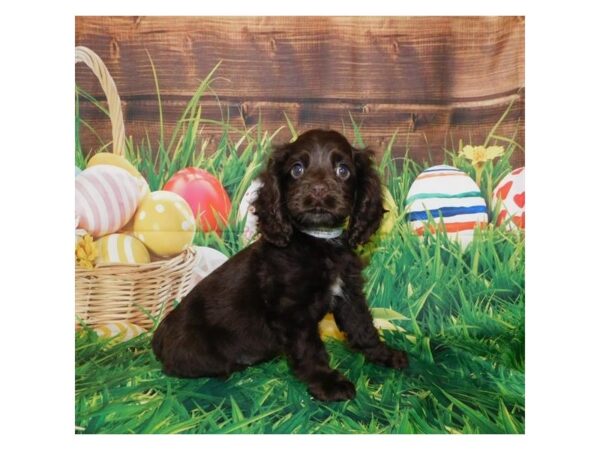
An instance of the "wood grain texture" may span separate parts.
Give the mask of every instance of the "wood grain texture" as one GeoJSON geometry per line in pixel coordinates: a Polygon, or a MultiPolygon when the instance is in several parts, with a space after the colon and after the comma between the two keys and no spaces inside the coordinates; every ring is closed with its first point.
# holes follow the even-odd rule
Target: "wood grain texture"
{"type": "MultiPolygon", "coordinates": [[[[152,140],[158,136],[158,109],[151,66],[146,51],[151,55],[156,67],[163,99],[165,128],[169,132],[201,80],[218,62],[222,60],[213,88],[235,126],[252,125],[261,117],[264,129],[274,130],[285,124],[284,111],[299,130],[320,127],[340,129],[350,124],[349,113],[360,123],[365,141],[377,151],[383,149],[394,132],[398,132],[394,152],[400,157],[409,145],[411,157],[441,159],[443,146],[460,139],[480,144],[515,96],[519,98],[498,133],[511,137],[516,131],[516,140],[524,147],[524,19],[520,17],[76,17],[76,44],[90,47],[102,57],[114,78],[124,103],[126,132],[138,142],[148,133],[152,140]]],[[[100,98],[104,97],[95,79],[84,67],[76,67],[76,84],[100,98]]],[[[82,114],[107,140],[109,124],[89,107],[82,105],[82,114]]],[[[219,119],[221,114],[215,99],[206,97],[202,113],[206,118],[219,119]]],[[[98,146],[97,138],[84,131],[82,137],[85,150],[91,151],[98,146]]],[[[202,134],[217,141],[219,129],[206,126],[202,134]]],[[[521,165],[524,161],[524,153],[517,151],[512,164],[521,165]]],[[[289,134],[280,133],[278,140],[289,138],[289,134]]]]}

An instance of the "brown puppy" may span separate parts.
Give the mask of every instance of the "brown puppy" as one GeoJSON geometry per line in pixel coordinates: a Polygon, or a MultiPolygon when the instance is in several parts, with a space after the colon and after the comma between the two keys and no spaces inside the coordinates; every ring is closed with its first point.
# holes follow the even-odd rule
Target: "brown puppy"
{"type": "Polygon", "coordinates": [[[407,353],[389,348],[379,339],[363,293],[362,265],[352,248],[366,242],[379,225],[383,215],[380,181],[372,165],[371,152],[354,149],[343,136],[335,131],[312,130],[300,135],[295,142],[275,148],[261,177],[263,185],[254,204],[259,223],[260,239],[234,256],[197,285],[159,325],[152,342],[155,355],[163,363],[165,374],[183,377],[226,376],[249,365],[281,355],[286,355],[295,375],[307,384],[309,392],[318,399],[333,401],[354,398],[355,386],[339,372],[330,368],[328,355],[318,333],[318,323],[327,312],[332,312],[339,327],[347,333],[349,347],[364,353],[369,361],[399,369],[408,367],[407,353]],[[349,217],[347,232],[341,229],[349,217]]]}

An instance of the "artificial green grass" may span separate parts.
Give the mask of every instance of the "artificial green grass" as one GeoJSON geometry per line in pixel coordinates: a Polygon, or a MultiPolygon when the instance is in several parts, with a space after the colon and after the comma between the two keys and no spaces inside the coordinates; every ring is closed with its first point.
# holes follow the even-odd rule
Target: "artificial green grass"
{"type": "MultiPolygon", "coordinates": [[[[399,330],[383,334],[388,344],[409,351],[411,367],[403,372],[372,365],[337,341],[326,341],[332,364],[357,384],[356,399],[339,403],[324,403],[311,399],[304,385],[293,377],[284,359],[273,360],[232,375],[229,379],[178,379],[165,376],[150,347],[151,332],[125,343],[102,339],[86,329],[76,334],[76,433],[524,433],[524,233],[491,226],[476,234],[475,240],[465,251],[442,235],[417,238],[406,223],[402,207],[411,183],[422,169],[434,162],[422,164],[407,157],[393,159],[391,151],[394,136],[381,160],[380,172],[401,213],[390,234],[378,237],[362,253],[371,260],[365,271],[367,297],[372,307],[389,308],[400,313],[399,330]]],[[[231,128],[226,117],[220,122],[223,132],[215,153],[207,156],[201,130],[201,98],[210,88],[210,76],[199,86],[168,144],[163,135],[153,147],[147,138],[137,146],[129,139],[127,157],[141,170],[153,190],[159,189],[174,172],[186,166],[201,166],[217,176],[231,195],[233,212],[223,235],[197,233],[194,243],[215,248],[230,256],[244,247],[240,239],[243,224],[235,219],[240,198],[259,170],[275,136],[256,127],[240,130],[231,128]]],[[[482,179],[482,191],[488,200],[499,179],[510,171],[510,154],[520,150],[512,138],[494,135],[495,126],[487,140],[507,146],[505,155],[493,163],[486,163],[482,179]]],[[[472,167],[457,154],[462,142],[457,147],[445,149],[445,161],[474,175],[472,167]]],[[[342,131],[361,146],[360,126],[351,120],[351,127],[342,131]]],[[[76,134],[76,165],[83,167],[86,159],[76,134]]],[[[76,108],[76,129],[85,125],[76,108]]],[[[295,136],[293,124],[287,119],[287,125],[295,136]]],[[[109,146],[99,141],[98,150],[109,146]]],[[[498,212],[491,211],[492,224],[498,212]]]]}

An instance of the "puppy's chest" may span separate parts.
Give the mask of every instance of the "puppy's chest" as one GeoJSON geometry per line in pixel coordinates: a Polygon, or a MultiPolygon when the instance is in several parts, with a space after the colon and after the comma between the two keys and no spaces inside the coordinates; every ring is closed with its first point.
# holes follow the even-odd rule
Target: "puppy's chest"
{"type": "Polygon", "coordinates": [[[303,294],[303,298],[299,299],[301,302],[316,308],[324,314],[328,311],[331,311],[338,302],[343,301],[346,297],[347,286],[344,283],[342,275],[334,273],[317,280],[316,278],[312,283],[304,279],[306,290],[303,294]]]}
{"type": "Polygon", "coordinates": [[[341,301],[346,298],[347,287],[344,281],[344,269],[339,264],[336,268],[328,267],[324,274],[325,282],[321,286],[320,291],[322,302],[327,305],[327,309],[331,310],[337,302],[341,301]]]}
{"type": "Polygon", "coordinates": [[[336,306],[341,302],[344,302],[346,298],[346,287],[341,276],[335,276],[332,281],[330,281],[326,288],[321,289],[315,297],[313,306],[319,311],[318,315],[323,315],[328,312],[332,312],[336,306]]]}
{"type": "Polygon", "coordinates": [[[277,304],[280,299],[301,305],[305,308],[332,309],[336,302],[346,297],[348,289],[345,281],[348,270],[348,264],[344,254],[328,255],[314,254],[308,255],[294,255],[294,259],[286,260],[284,264],[274,266],[268,271],[270,277],[266,277],[267,285],[271,285],[274,289],[267,289],[263,292],[269,292],[268,297],[272,297],[277,304]],[[301,265],[297,261],[302,261],[301,265]]]}
{"type": "Polygon", "coordinates": [[[333,282],[329,287],[329,294],[333,297],[343,297],[344,295],[344,281],[343,283],[341,276],[337,276],[333,282]]]}
{"type": "Polygon", "coordinates": [[[345,298],[344,285],[343,281],[340,276],[337,276],[333,282],[330,286],[327,294],[329,298],[328,301],[330,308],[333,308],[336,302],[344,298],[345,298]]]}

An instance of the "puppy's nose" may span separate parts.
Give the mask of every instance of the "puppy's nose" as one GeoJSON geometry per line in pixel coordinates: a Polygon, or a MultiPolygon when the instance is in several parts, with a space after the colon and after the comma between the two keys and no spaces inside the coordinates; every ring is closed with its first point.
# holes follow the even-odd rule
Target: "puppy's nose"
{"type": "Polygon", "coordinates": [[[316,183],[311,186],[310,193],[316,198],[322,198],[325,194],[327,189],[325,185],[320,183],[316,183]]]}

